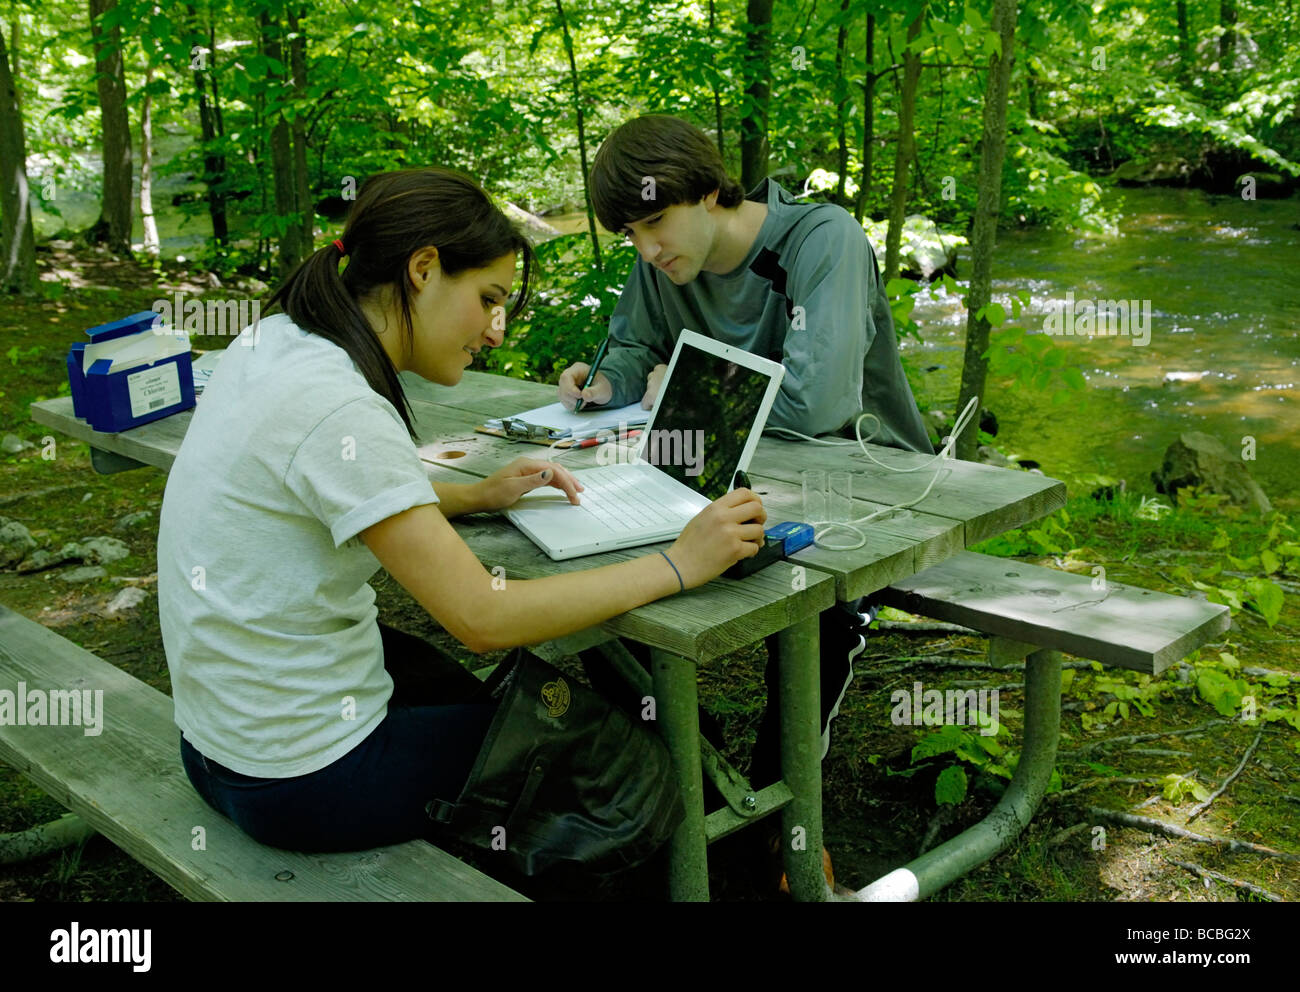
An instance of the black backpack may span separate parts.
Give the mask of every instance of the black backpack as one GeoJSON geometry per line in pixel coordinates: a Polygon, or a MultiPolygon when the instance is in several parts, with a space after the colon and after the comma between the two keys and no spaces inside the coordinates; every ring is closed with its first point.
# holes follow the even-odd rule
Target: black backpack
{"type": "Polygon", "coordinates": [[[599,695],[538,658],[519,649],[500,665],[484,686],[499,705],[464,789],[455,803],[434,799],[425,808],[438,830],[483,851],[504,854],[512,868],[533,877],[556,867],[579,868],[597,874],[610,874],[639,866],[661,848],[685,815],[668,750],[660,738],[599,695]]]}

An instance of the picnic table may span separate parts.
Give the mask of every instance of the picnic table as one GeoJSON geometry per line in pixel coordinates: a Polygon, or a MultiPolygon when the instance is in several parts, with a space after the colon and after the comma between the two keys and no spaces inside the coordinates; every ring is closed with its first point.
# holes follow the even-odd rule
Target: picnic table
{"type": "MultiPolygon", "coordinates": [[[[815,902],[829,897],[822,870],[819,614],[836,600],[850,600],[905,580],[981,541],[1054,512],[1065,503],[1065,485],[1047,476],[949,460],[927,497],[912,508],[886,515],[867,525],[865,546],[848,552],[811,547],[742,581],[720,578],[694,590],[643,606],[593,628],[534,648],[543,657],[571,653],[622,637],[649,646],[658,726],[672,756],[688,815],[670,842],[670,891],[674,899],[708,900],[707,844],[780,809],[784,837],[801,836],[802,845],[782,845],[793,898],[815,902]],[[782,781],[757,791],[699,736],[696,669],[774,633],[781,642],[782,781]],[[705,817],[702,777],[706,767],[728,804],[705,817]]],[[[554,401],[555,387],[485,373],[467,372],[458,387],[443,387],[403,373],[423,460],[433,481],[463,482],[484,477],[518,456],[546,457],[544,449],[475,432],[484,421],[554,401]]],[[[801,471],[810,468],[854,471],[853,510],[858,517],[917,498],[934,471],[901,474],[877,468],[856,447],[830,447],[764,437],[749,470],[753,488],[762,496],[770,523],[802,518],[801,471]]],[[[192,417],[192,410],[119,434],[100,434],[73,416],[70,397],[33,403],[32,419],[90,445],[97,471],[116,471],[144,465],[170,470],[192,417]]],[[[498,514],[476,514],[454,520],[457,531],[487,567],[503,566],[508,578],[534,578],[616,562],[667,548],[670,542],[555,562],[498,514]]],[[[926,456],[870,445],[874,458],[898,468],[915,467],[926,456]]],[[[560,462],[573,469],[596,465],[601,447],[564,453],[560,462]]],[[[622,674],[645,677],[634,663],[621,666],[622,674]]]]}

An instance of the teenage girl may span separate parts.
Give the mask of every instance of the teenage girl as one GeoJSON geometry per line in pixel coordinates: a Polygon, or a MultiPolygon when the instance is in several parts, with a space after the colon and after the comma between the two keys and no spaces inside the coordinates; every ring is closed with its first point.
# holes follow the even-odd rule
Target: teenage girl
{"type": "Polygon", "coordinates": [[[232,342],[206,389],[168,479],[160,520],[158,558],[160,619],[187,775],[204,800],[262,843],[305,851],[365,849],[429,835],[426,802],[459,796],[492,717],[494,707],[477,702],[479,680],[424,642],[379,625],[369,580],[381,566],[442,626],[474,653],[531,644],[583,629],[651,601],[705,583],[760,546],[765,515],[759,498],[748,489],[733,490],[699,513],[667,552],[539,580],[511,580],[501,590],[448,521],[463,513],[502,509],[532,489],[550,485],[578,504],[583,486],[561,465],[522,457],[474,485],[429,482],[413,441],[415,430],[397,373],[409,370],[434,383],[453,387],[481,348],[499,346],[519,256],[522,281],[509,315],[525,307],[534,257],[527,243],[473,180],[448,170],[429,168],[378,175],[360,189],[341,239],[309,256],[268,301],[280,310],[232,342]]]}

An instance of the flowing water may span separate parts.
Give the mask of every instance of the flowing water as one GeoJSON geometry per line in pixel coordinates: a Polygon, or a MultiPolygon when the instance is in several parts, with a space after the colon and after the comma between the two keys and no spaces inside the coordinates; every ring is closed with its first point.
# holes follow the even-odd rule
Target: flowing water
{"type": "MultiPolygon", "coordinates": [[[[1015,324],[1038,332],[1072,292],[1077,313],[1083,300],[1150,301],[1149,344],[1134,335],[1053,337],[1088,379],[1087,389],[1069,393],[1066,403],[1055,405],[1051,394],[992,378],[984,401],[1001,421],[997,445],[1009,454],[1038,461],[1046,473],[1078,476],[1093,473],[1122,478],[1140,491],[1151,492],[1150,471],[1159,467],[1165,449],[1182,431],[1199,430],[1219,438],[1234,454],[1249,450],[1248,436],[1255,439],[1255,460],[1245,464],[1273,501],[1294,506],[1300,491],[1300,196],[1283,201],[1213,197],[1195,190],[1133,189],[1110,194],[1123,211],[1117,235],[1101,237],[1041,229],[1000,232],[994,264],[994,299],[1009,305],[1010,294],[1028,291],[1033,303],[1015,324]]],[[[921,376],[930,403],[951,410],[959,386],[966,316],[957,298],[920,293],[914,314],[924,341],[907,340],[903,350],[913,368],[938,368],[921,376]]],[[[959,273],[969,277],[969,258],[960,259],[959,273]]]]}

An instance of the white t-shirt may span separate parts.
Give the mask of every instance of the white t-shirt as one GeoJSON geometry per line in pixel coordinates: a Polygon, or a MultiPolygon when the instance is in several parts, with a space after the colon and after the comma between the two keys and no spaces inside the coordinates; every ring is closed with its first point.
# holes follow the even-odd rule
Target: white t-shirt
{"type": "Polygon", "coordinates": [[[366,582],[380,566],[357,533],[405,509],[438,501],[414,445],[393,405],[373,391],[344,349],[277,314],[261,321],[256,339],[250,332],[230,344],[206,388],[166,484],[158,537],[158,595],[163,642],[171,675],[177,725],[202,754],[244,775],[273,778],[301,776],[325,767],[358,745],[385,717],[393,683],[385,670],[373,591],[366,582]]]}

